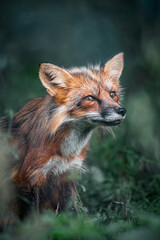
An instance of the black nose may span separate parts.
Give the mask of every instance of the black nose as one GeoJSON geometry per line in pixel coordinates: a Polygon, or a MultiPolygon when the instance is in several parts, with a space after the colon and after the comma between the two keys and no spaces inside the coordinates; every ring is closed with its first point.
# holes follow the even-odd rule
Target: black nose
{"type": "Polygon", "coordinates": [[[118,114],[121,114],[119,115],[124,116],[126,113],[126,109],[124,108],[119,108],[118,110],[118,114]]]}

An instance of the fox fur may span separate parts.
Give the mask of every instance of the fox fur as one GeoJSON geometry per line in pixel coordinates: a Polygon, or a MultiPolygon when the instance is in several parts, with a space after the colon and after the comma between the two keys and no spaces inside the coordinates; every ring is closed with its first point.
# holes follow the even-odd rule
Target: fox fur
{"type": "MultiPolygon", "coordinates": [[[[50,209],[57,210],[57,206],[60,212],[65,209],[69,201],[75,190],[74,183],[67,178],[67,172],[75,168],[83,170],[83,164],[88,146],[89,140],[92,134],[93,130],[101,126],[111,126],[119,124],[124,120],[126,114],[126,110],[120,106],[119,99],[121,90],[119,81],[123,68],[123,54],[121,53],[116,55],[107,62],[104,67],[94,66],[66,69],[47,63],[41,63],[39,70],[39,76],[42,83],[48,93],[45,97],[34,99],[21,108],[19,112],[14,116],[11,129],[12,139],[11,144],[15,146],[18,150],[19,160],[14,166],[12,170],[11,178],[16,187],[17,197],[15,202],[12,207],[13,211],[22,219],[28,214],[31,208],[36,208],[39,212],[43,209],[50,209]]],[[[3,123],[3,129],[8,129],[9,121],[5,120],[3,123]]]]}

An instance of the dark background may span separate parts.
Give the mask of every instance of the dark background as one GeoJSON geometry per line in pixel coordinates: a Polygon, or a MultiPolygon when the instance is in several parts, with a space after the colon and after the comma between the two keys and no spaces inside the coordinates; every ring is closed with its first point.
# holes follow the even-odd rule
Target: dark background
{"type": "Polygon", "coordinates": [[[79,191],[84,204],[92,214],[100,216],[97,220],[106,224],[121,220],[133,223],[135,209],[147,211],[148,216],[146,222],[151,218],[150,214],[157,214],[159,220],[160,209],[159,205],[160,187],[160,144],[160,126],[160,41],[160,0],[90,0],[68,1],[62,0],[54,1],[16,1],[1,1],[0,6],[0,116],[8,115],[12,116],[25,103],[33,98],[43,96],[45,91],[38,78],[39,62],[49,62],[64,67],[79,66],[99,63],[103,64],[111,57],[120,52],[124,52],[124,69],[121,79],[121,84],[124,89],[124,97],[123,104],[127,109],[127,116],[123,124],[115,130],[117,139],[110,138],[103,142],[98,134],[93,137],[87,160],[87,164],[91,170],[82,178],[79,191]],[[126,218],[126,211],[121,204],[116,206],[115,202],[123,202],[129,211],[126,218]],[[85,186],[86,192],[81,191],[85,186]]]}

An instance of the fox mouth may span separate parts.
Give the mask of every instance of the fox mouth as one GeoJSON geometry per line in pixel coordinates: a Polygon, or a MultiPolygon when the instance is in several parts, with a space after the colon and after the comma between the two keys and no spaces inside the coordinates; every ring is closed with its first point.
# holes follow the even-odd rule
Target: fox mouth
{"type": "Polygon", "coordinates": [[[98,120],[96,120],[92,119],[92,122],[98,124],[99,125],[112,126],[119,125],[123,120],[124,119],[120,119],[112,121],[98,120]]]}

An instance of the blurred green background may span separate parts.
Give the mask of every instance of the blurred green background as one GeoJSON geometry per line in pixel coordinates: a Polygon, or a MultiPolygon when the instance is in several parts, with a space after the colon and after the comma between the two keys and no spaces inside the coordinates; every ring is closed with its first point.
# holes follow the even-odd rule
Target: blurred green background
{"type": "MultiPolygon", "coordinates": [[[[121,79],[121,84],[124,89],[124,97],[123,104],[127,109],[127,116],[123,124],[114,130],[116,139],[111,136],[104,141],[98,133],[93,136],[87,158],[88,173],[81,177],[77,177],[78,188],[81,200],[80,209],[80,215],[70,217],[70,212],[57,217],[52,213],[45,212],[38,220],[29,219],[26,225],[21,224],[16,228],[2,234],[2,239],[13,239],[13,231],[15,231],[15,239],[52,239],[103,239],[160,239],[160,116],[160,0],[154,0],[78,0],[68,1],[63,0],[27,1],[8,1],[0,2],[0,116],[12,115],[30,99],[43,96],[45,91],[38,78],[38,68],[40,62],[49,62],[63,67],[80,66],[90,63],[95,64],[99,63],[103,64],[111,57],[120,52],[124,52],[124,69],[121,79]],[[36,230],[42,228],[43,234],[36,230]]],[[[1,154],[3,160],[5,155],[1,154]]]]}

